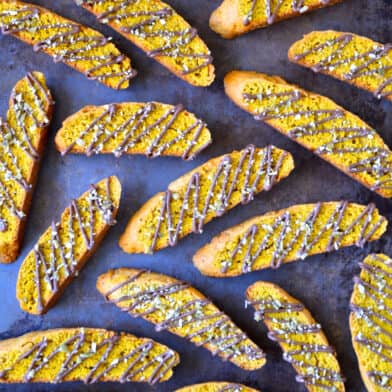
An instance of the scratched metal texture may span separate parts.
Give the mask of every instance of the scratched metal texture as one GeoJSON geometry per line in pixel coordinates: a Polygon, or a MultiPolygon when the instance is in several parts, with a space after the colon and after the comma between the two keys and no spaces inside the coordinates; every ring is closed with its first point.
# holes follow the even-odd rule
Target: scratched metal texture
{"type": "Polygon", "coordinates": [[[47,7],[63,15],[113,36],[118,47],[131,57],[139,73],[128,90],[114,91],[90,80],[62,64],[55,65],[47,55],[34,53],[30,47],[12,37],[0,37],[0,111],[4,116],[10,92],[15,82],[29,71],[38,70],[44,72],[56,102],[54,116],[29,218],[21,256],[13,265],[0,265],[0,338],[14,337],[35,330],[74,326],[99,327],[148,336],[168,345],[180,353],[181,361],[170,381],[151,388],[144,384],[98,384],[87,386],[81,384],[0,386],[0,391],[171,391],[184,385],[211,380],[226,380],[240,382],[267,392],[303,392],[305,387],[296,383],[293,368],[282,360],[280,347],[267,339],[265,328],[253,321],[251,310],[244,310],[244,292],[247,286],[258,280],[268,280],[277,283],[304,303],[322,325],[331,344],[336,347],[342,370],[347,379],[347,391],[358,392],[365,391],[350,340],[348,318],[353,276],[359,272],[357,263],[370,252],[384,252],[392,256],[392,229],[378,241],[359,249],[353,247],[326,255],[315,256],[283,267],[276,271],[267,270],[240,277],[222,280],[203,277],[192,265],[191,259],[194,252],[221,231],[254,215],[300,203],[344,199],[364,203],[375,202],[382,213],[392,220],[392,201],[382,199],[264,124],[254,121],[251,116],[234,106],[224,94],[222,82],[225,74],[232,69],[254,70],[277,74],[308,89],[327,95],[346,108],[359,115],[378,130],[388,144],[392,147],[392,106],[390,102],[377,100],[368,93],[289,63],[285,55],[291,43],[311,30],[331,28],[361,34],[382,42],[390,41],[392,37],[392,0],[352,0],[256,31],[231,41],[223,40],[208,28],[208,17],[220,0],[169,1],[200,33],[214,54],[217,77],[213,85],[205,89],[188,86],[109,28],[98,23],[95,18],[69,0],[41,0],[33,2],[47,7]],[[261,147],[271,143],[294,153],[296,168],[292,175],[267,193],[258,195],[251,204],[237,208],[206,226],[203,235],[191,235],[174,247],[151,255],[127,255],[120,250],[117,241],[129,218],[144,202],[157,192],[165,189],[169,182],[212,157],[244,147],[250,143],[261,147]],[[149,323],[131,318],[113,305],[107,304],[95,288],[96,277],[110,268],[127,267],[150,268],[188,281],[207,295],[241,327],[266,351],[268,362],[262,370],[247,372],[212,357],[210,353],[166,332],[157,333],[149,323]],[[175,104],[181,103],[208,123],[214,139],[213,144],[191,163],[169,158],[147,159],[141,156],[124,156],[119,159],[109,156],[60,156],[54,148],[53,139],[63,120],[85,105],[127,101],[143,101],[154,100],[175,104]],[[91,183],[111,174],[118,175],[123,185],[123,194],[117,225],[111,229],[102,244],[75,281],[69,286],[54,308],[42,317],[27,315],[20,310],[14,294],[18,269],[25,255],[53,219],[57,219],[70,199],[82,193],[91,183]]]}

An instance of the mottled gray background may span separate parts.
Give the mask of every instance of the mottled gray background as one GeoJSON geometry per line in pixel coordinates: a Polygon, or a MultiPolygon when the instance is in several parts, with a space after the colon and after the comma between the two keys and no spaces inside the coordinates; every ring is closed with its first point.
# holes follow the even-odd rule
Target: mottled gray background
{"type": "Polygon", "coordinates": [[[208,17],[220,0],[172,0],[168,1],[198,30],[214,54],[217,77],[213,85],[206,89],[188,86],[109,28],[98,23],[92,15],[74,5],[71,0],[34,1],[77,21],[93,26],[107,35],[113,35],[115,44],[131,57],[139,73],[128,90],[117,92],[91,81],[62,64],[55,65],[46,54],[34,54],[31,48],[12,37],[0,37],[0,111],[5,114],[9,94],[15,82],[29,71],[36,70],[44,72],[56,101],[54,117],[29,219],[22,255],[13,265],[0,265],[0,338],[6,338],[41,329],[76,326],[101,327],[148,336],[167,344],[180,353],[181,361],[171,381],[152,388],[142,384],[98,384],[86,387],[82,383],[54,386],[1,386],[0,391],[170,391],[184,385],[211,380],[227,380],[241,382],[266,392],[289,392],[304,391],[303,386],[295,382],[293,368],[282,360],[279,347],[267,339],[264,328],[252,320],[252,312],[243,308],[245,288],[258,279],[272,280],[304,302],[323,327],[332,345],[336,347],[349,392],[364,391],[351,345],[348,323],[348,304],[352,288],[352,278],[359,270],[357,263],[370,252],[384,252],[392,256],[391,228],[382,239],[361,249],[351,248],[287,265],[276,271],[267,270],[232,279],[220,280],[204,277],[192,266],[191,259],[194,252],[222,230],[254,215],[298,203],[345,199],[364,203],[375,202],[382,213],[392,219],[392,201],[382,199],[267,126],[254,120],[231,103],[223,92],[222,79],[232,69],[256,70],[280,75],[304,87],[329,96],[348,109],[359,115],[378,130],[388,144],[392,147],[392,123],[391,102],[377,100],[367,93],[350,86],[291,64],[286,59],[287,50],[292,42],[311,30],[331,28],[355,32],[382,42],[391,41],[392,0],[349,0],[337,5],[251,33],[232,41],[224,41],[208,28],[208,17]],[[212,157],[250,144],[261,146],[272,143],[293,153],[297,168],[290,177],[267,193],[259,195],[251,205],[238,207],[223,217],[207,225],[203,235],[189,236],[174,248],[164,250],[152,256],[124,254],[118,246],[117,241],[129,218],[149,197],[164,189],[170,181],[212,157]],[[151,325],[141,320],[132,319],[112,305],[106,304],[95,288],[96,277],[110,268],[123,266],[150,268],[190,282],[211,298],[237,322],[267,353],[268,364],[260,371],[246,372],[212,357],[210,353],[166,332],[156,333],[151,325]],[[149,160],[143,157],[124,156],[119,159],[109,156],[67,156],[63,158],[55,151],[53,140],[56,131],[66,117],[87,104],[156,100],[174,104],[180,103],[207,121],[215,142],[193,162],[180,162],[176,159],[164,158],[149,160]],[[20,310],[14,294],[17,272],[23,258],[53,219],[57,219],[71,198],[83,192],[89,184],[111,174],[118,174],[124,189],[117,225],[112,229],[80,275],[68,288],[55,307],[42,317],[27,315],[20,310]]]}

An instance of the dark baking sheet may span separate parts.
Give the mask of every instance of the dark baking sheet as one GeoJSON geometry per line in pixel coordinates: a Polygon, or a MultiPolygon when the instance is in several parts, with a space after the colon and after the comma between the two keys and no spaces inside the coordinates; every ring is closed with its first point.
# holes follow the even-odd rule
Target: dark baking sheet
{"type": "Polygon", "coordinates": [[[217,79],[212,86],[206,89],[188,86],[109,28],[96,22],[95,18],[69,0],[34,1],[75,20],[93,26],[107,35],[113,35],[116,44],[131,57],[139,73],[128,90],[117,92],[91,81],[62,64],[55,65],[46,54],[35,54],[30,47],[11,37],[0,37],[0,111],[5,114],[9,94],[15,82],[33,69],[44,72],[56,101],[56,105],[49,139],[32,206],[22,253],[18,261],[11,265],[0,265],[0,338],[14,337],[29,331],[59,327],[84,326],[99,327],[148,336],[167,344],[180,353],[182,362],[176,369],[171,381],[151,388],[144,384],[99,384],[88,386],[79,383],[58,385],[0,386],[0,391],[170,391],[181,386],[211,380],[225,380],[241,382],[266,392],[289,392],[304,391],[303,385],[296,384],[291,366],[283,361],[279,347],[267,339],[264,329],[253,320],[251,310],[244,310],[244,292],[247,286],[258,279],[274,281],[304,302],[324,328],[331,344],[336,347],[342,370],[347,379],[347,391],[364,391],[350,339],[348,324],[348,304],[352,288],[352,278],[359,270],[357,262],[370,252],[384,252],[392,256],[392,229],[379,241],[366,245],[364,249],[350,248],[327,255],[316,256],[283,267],[277,271],[266,270],[237,278],[219,280],[204,277],[192,266],[191,259],[194,252],[219,232],[252,216],[298,203],[345,199],[364,203],[375,202],[382,213],[392,219],[392,202],[379,197],[267,126],[257,122],[232,104],[224,94],[222,80],[225,74],[232,69],[246,69],[278,74],[304,87],[329,96],[348,109],[359,115],[378,130],[388,144],[392,147],[392,106],[390,102],[377,100],[368,93],[289,63],[286,58],[287,49],[292,42],[311,30],[331,28],[355,32],[382,42],[390,41],[392,37],[392,0],[353,0],[257,31],[231,41],[224,41],[208,28],[208,17],[220,0],[172,0],[168,1],[198,30],[211,49],[215,59],[217,79]],[[149,197],[165,188],[170,181],[212,157],[244,147],[250,143],[262,146],[271,143],[291,151],[295,156],[296,169],[291,176],[267,193],[259,195],[250,205],[238,207],[223,217],[207,225],[202,236],[194,235],[182,240],[177,247],[161,251],[152,256],[124,254],[118,246],[117,241],[129,218],[149,197]],[[122,266],[141,267],[165,273],[190,282],[211,298],[237,322],[267,353],[268,364],[257,372],[246,372],[212,357],[210,353],[166,332],[156,333],[152,325],[140,320],[132,319],[114,306],[106,303],[94,287],[97,276],[109,269],[122,266]],[[111,156],[67,156],[63,158],[55,151],[53,140],[56,131],[66,117],[87,104],[128,101],[156,100],[174,104],[181,103],[206,121],[214,137],[214,143],[193,162],[183,162],[169,158],[149,159],[127,155],[117,159],[111,156]],[[20,310],[14,294],[18,269],[24,256],[53,219],[57,219],[71,198],[83,192],[89,184],[111,174],[118,175],[123,185],[123,196],[117,224],[109,233],[98,250],[78,277],[68,288],[55,307],[42,317],[27,315],[20,310]]]}

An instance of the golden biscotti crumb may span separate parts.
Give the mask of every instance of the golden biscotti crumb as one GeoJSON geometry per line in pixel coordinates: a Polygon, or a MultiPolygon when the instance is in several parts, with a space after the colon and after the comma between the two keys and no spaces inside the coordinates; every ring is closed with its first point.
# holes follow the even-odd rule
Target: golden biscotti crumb
{"type": "Polygon", "coordinates": [[[140,0],[136,1],[120,0],[75,0],[75,2],[96,15],[99,21],[107,24],[143,50],[151,57],[155,59],[180,78],[195,86],[209,86],[215,78],[211,55],[207,46],[197,34],[197,30],[189,25],[174,9],[164,2],[157,0],[140,0]]]}
{"type": "Polygon", "coordinates": [[[46,139],[47,129],[51,120],[54,102],[46,83],[44,75],[39,72],[30,72],[16,84],[11,93],[6,120],[0,119],[0,262],[7,263],[14,261],[19,254],[21,243],[23,239],[24,229],[39,168],[40,159],[42,155],[46,139]]]}
{"type": "Polygon", "coordinates": [[[351,33],[328,30],[330,31],[315,31],[305,35],[302,39],[294,43],[289,49],[288,54],[290,61],[312,69],[315,72],[319,72],[324,73],[371,92],[378,98],[384,97],[392,101],[392,44],[382,44],[374,41],[366,37],[359,36],[351,33]]]}
{"type": "Polygon", "coordinates": [[[268,329],[268,337],[273,341],[278,342],[283,351],[283,359],[291,364],[297,372],[296,381],[303,384],[309,392],[331,391],[340,392],[345,392],[344,382],[336,356],[335,350],[329,344],[322,330],[321,325],[316,322],[308,310],[296,299],[292,297],[277,285],[267,282],[259,281],[248,287],[246,294],[246,306],[252,306],[255,310],[254,317],[256,321],[263,321],[268,329]]]}
{"type": "Polygon", "coordinates": [[[257,193],[270,190],[272,186],[288,176],[293,169],[294,165],[292,157],[289,153],[272,146],[257,148],[251,145],[240,151],[236,151],[213,159],[207,162],[169,184],[167,191],[157,194],[148,201],[133,215],[120,239],[119,244],[124,251],[130,253],[151,253],[156,250],[175,245],[178,240],[191,233],[202,233],[203,225],[241,203],[245,204],[251,201],[257,193]]]}
{"type": "Polygon", "coordinates": [[[197,384],[184,387],[176,390],[175,392],[258,392],[258,390],[251,388],[241,384],[228,382],[209,382],[207,383],[197,384]]]}
{"type": "Polygon", "coordinates": [[[342,201],[340,202],[327,202],[312,204],[295,205],[288,208],[252,218],[219,234],[208,244],[197,251],[193,258],[194,265],[205,275],[220,277],[236,276],[257,270],[268,268],[278,269],[282,264],[305,258],[311,255],[332,251],[348,246],[354,245],[362,247],[367,241],[373,241],[379,239],[386,230],[388,221],[380,214],[373,204],[366,206],[342,201]]]}
{"type": "Polygon", "coordinates": [[[34,51],[42,51],[53,57],[55,63],[62,62],[84,74],[90,79],[98,81],[113,89],[123,89],[129,87],[129,80],[136,75],[136,71],[132,69],[130,59],[124,55],[111,43],[111,39],[105,37],[97,31],[74,22],[37,5],[13,0],[1,0],[0,5],[0,27],[3,34],[12,35],[33,46],[34,51]]]}
{"type": "Polygon", "coordinates": [[[32,314],[43,314],[54,304],[65,288],[78,274],[80,270],[101,242],[110,226],[116,223],[115,219],[119,206],[121,194],[121,185],[117,177],[113,176],[102,180],[94,185],[90,186],[89,190],[79,197],[71,202],[70,206],[65,209],[58,223],[52,222],[52,224],[39,239],[37,243],[24,260],[19,271],[16,289],[16,295],[22,310],[32,314]]]}
{"type": "Polygon", "coordinates": [[[138,337],[125,333],[118,333],[101,329],[83,328],[64,328],[33,332],[11,339],[0,341],[0,383],[58,383],[76,381],[82,381],[88,384],[111,381],[122,382],[145,382],[152,384],[165,381],[171,378],[174,368],[179,362],[179,355],[168,347],[147,338],[138,337]]]}
{"type": "Polygon", "coordinates": [[[392,309],[392,259],[384,254],[371,254],[360,263],[361,271],[359,276],[355,277],[355,282],[350,304],[351,311],[350,316],[350,325],[353,347],[358,359],[361,375],[368,391],[373,392],[384,392],[392,389],[392,358],[391,354],[392,338],[392,323],[391,319],[392,309]]]}
{"type": "Polygon", "coordinates": [[[226,93],[238,106],[252,114],[256,120],[263,121],[319,156],[343,172],[373,191],[386,198],[392,198],[392,152],[377,132],[357,116],[345,110],[334,102],[326,97],[306,91],[295,85],[290,84],[279,77],[254,72],[238,71],[231,71],[225,78],[225,87],[226,93]]]}
{"type": "Polygon", "coordinates": [[[101,106],[87,106],[65,120],[62,127],[58,132],[55,139],[56,147],[63,155],[67,153],[74,153],[90,155],[101,153],[113,153],[117,158],[123,154],[142,154],[152,157],[161,156],[179,156],[185,159],[191,159],[211,143],[211,135],[204,122],[185,110],[182,105],[169,105],[157,102],[140,103],[128,102],[126,103],[117,103],[101,106]]]}
{"type": "Polygon", "coordinates": [[[188,284],[168,276],[142,270],[122,268],[111,270],[98,277],[97,288],[106,299],[134,317],[141,317],[154,324],[156,331],[166,330],[189,340],[197,346],[202,346],[225,361],[229,361],[246,370],[253,370],[261,368],[265,363],[265,356],[262,350],[246,336],[246,334],[235,325],[226,314],[221,311],[209,300],[202,294],[188,284]]]}
{"type": "Polygon", "coordinates": [[[282,20],[298,16],[314,10],[338,3],[343,0],[224,0],[221,4],[211,15],[209,23],[212,30],[219,34],[224,38],[230,39],[255,29],[265,27],[282,20]]]}

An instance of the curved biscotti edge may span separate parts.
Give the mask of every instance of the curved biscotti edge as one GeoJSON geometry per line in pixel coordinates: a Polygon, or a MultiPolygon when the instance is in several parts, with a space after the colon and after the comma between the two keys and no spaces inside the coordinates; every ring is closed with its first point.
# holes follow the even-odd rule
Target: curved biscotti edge
{"type": "MultiPolygon", "coordinates": [[[[168,70],[181,79],[194,86],[199,87],[206,87],[212,84],[215,79],[215,66],[211,63],[206,66],[208,73],[208,77],[204,83],[196,82],[192,77],[193,73],[187,74],[182,74],[176,71],[171,65],[169,60],[167,56],[161,56],[157,55],[154,59],[167,68],[168,70]]],[[[135,45],[145,52],[148,50],[147,48],[136,41],[132,38],[132,34],[130,34],[121,29],[116,23],[110,23],[109,21],[108,25],[117,32],[130,41],[135,45]]],[[[87,1],[82,1],[80,5],[77,0],[74,0],[77,4],[93,14],[98,17],[100,15],[94,9],[94,5],[89,5],[87,1]]],[[[187,21],[169,5],[170,4],[165,3],[167,7],[170,7],[174,12],[180,18],[191,27],[187,21]]],[[[198,34],[196,38],[203,44],[205,48],[209,51],[209,49],[206,44],[198,34]]]]}
{"type": "Polygon", "coordinates": [[[220,392],[224,390],[230,386],[241,388],[241,392],[260,392],[257,390],[238,383],[226,381],[211,381],[208,382],[186,386],[175,390],[174,392],[220,392]]]}
{"type": "MultiPolygon", "coordinates": [[[[110,82],[110,77],[108,81],[106,79],[98,82],[104,85],[115,90],[119,90],[126,89],[130,86],[130,79],[134,78],[137,74],[136,70],[132,68],[131,59],[120,51],[116,45],[112,43],[112,47],[116,49],[123,58],[124,60],[124,65],[126,65],[132,73],[132,77],[122,82],[120,86],[114,84],[110,82]]],[[[82,24],[70,19],[64,17],[47,8],[34,4],[34,8],[38,9],[43,13],[47,13],[53,16],[53,17],[60,18],[62,21],[71,23],[94,32],[104,37],[104,35],[98,31],[86,25],[82,24]]],[[[64,64],[65,64],[76,71],[81,73],[87,77],[86,71],[82,68],[77,66],[77,62],[68,61],[64,60],[64,64]]],[[[32,46],[34,46],[34,42],[22,36],[17,32],[12,34],[13,35],[23,42],[32,46]]],[[[23,2],[18,0],[14,0],[15,5],[20,6],[32,6],[32,3],[23,2]]],[[[49,56],[54,57],[48,51],[42,50],[49,56]]]]}
{"type": "MultiPolygon", "coordinates": [[[[366,387],[367,391],[372,392],[378,392],[378,390],[374,383],[370,379],[367,371],[361,357],[359,355],[357,348],[359,346],[355,339],[354,327],[355,325],[355,317],[354,312],[350,311],[349,318],[349,326],[351,338],[352,346],[354,350],[357,360],[362,380],[366,387]]],[[[349,303],[351,304],[353,303],[358,291],[357,285],[354,285],[353,288],[349,303]]],[[[382,258],[389,259],[389,257],[384,254],[378,253],[380,254],[370,254],[365,258],[369,258],[373,256],[377,256],[382,258]]]]}
{"type": "MultiPolygon", "coordinates": [[[[98,334],[106,338],[106,339],[115,336],[129,338],[141,341],[156,343],[154,344],[171,350],[174,355],[174,359],[170,367],[163,378],[161,378],[159,382],[163,382],[169,380],[173,375],[173,368],[177,366],[180,362],[180,355],[169,347],[150,338],[142,336],[137,336],[127,332],[117,332],[101,328],[79,327],[71,327],[69,328],[57,328],[45,330],[32,331],[16,337],[2,340],[0,342],[0,355],[6,355],[11,351],[20,351],[22,352],[26,350],[26,344],[30,345],[39,340],[63,333],[75,334],[82,332],[89,334],[98,334]]],[[[35,382],[46,383],[51,382],[43,377],[33,379],[35,382]]],[[[0,384],[12,384],[13,382],[0,377],[0,384]]],[[[119,381],[113,378],[114,379],[107,379],[104,381],[119,381]]],[[[24,382],[21,378],[20,383],[24,382]]]]}
{"type": "MultiPolygon", "coordinates": [[[[24,300],[24,290],[23,286],[25,282],[29,280],[29,275],[25,275],[25,268],[31,260],[34,249],[32,249],[26,256],[21,265],[18,274],[16,286],[16,298],[18,299],[20,308],[26,312],[35,315],[40,315],[46,313],[56,302],[68,285],[74,280],[75,276],[71,275],[66,278],[59,287],[57,291],[50,297],[49,301],[42,306],[42,310],[40,310],[36,303],[33,309],[28,307],[24,300]]],[[[78,261],[76,271],[80,271],[95,251],[105,236],[111,225],[106,224],[104,228],[99,233],[95,233],[95,246],[91,249],[86,251],[78,261]]],[[[113,198],[113,210],[112,215],[115,219],[119,208],[121,196],[121,184],[119,179],[115,176],[108,177],[112,196],[113,198]]],[[[46,235],[51,229],[50,225],[36,242],[39,243],[40,239],[46,235]]],[[[66,207],[61,216],[60,221],[61,222],[69,207],[66,207]]],[[[78,199],[83,198],[88,194],[88,190],[78,197],[78,199]]],[[[105,178],[94,185],[98,185],[106,180],[105,178]]],[[[34,284],[34,288],[36,291],[36,287],[34,284]]]]}
{"type": "MultiPolygon", "coordinates": [[[[146,223],[146,218],[151,210],[159,206],[165,196],[165,192],[160,192],[148,200],[130,219],[123,234],[120,236],[119,245],[125,253],[150,253],[143,243],[138,240],[138,234],[143,228],[146,223]]],[[[207,173],[217,167],[217,163],[225,156],[223,155],[212,159],[199,166],[170,183],[168,189],[173,192],[180,189],[187,183],[194,173],[199,172],[207,173]]],[[[292,155],[286,151],[272,146],[275,150],[286,154],[285,157],[286,161],[282,165],[281,170],[277,178],[277,182],[279,182],[290,174],[294,168],[294,160],[292,155]]],[[[156,246],[155,251],[158,251],[166,246],[156,246]]],[[[206,220],[205,223],[213,219],[212,217],[210,220],[206,220]]],[[[234,151],[228,154],[230,154],[239,151],[234,151]]]]}
{"type": "MultiPolygon", "coordinates": [[[[139,285],[143,286],[145,283],[154,282],[162,286],[180,283],[182,282],[173,277],[163,274],[137,269],[125,268],[111,269],[98,277],[96,284],[97,289],[108,301],[112,291],[121,288],[124,283],[131,280],[136,277],[139,285]]],[[[265,357],[264,357],[254,362],[252,361],[230,359],[231,362],[237,366],[245,370],[250,371],[256,370],[261,368],[265,365],[266,361],[265,357]]],[[[187,290],[189,290],[194,298],[198,300],[209,300],[206,296],[193,286],[187,286],[187,290]]],[[[214,352],[214,347],[207,343],[202,345],[209,351],[214,352]]],[[[254,346],[258,346],[248,337],[247,338],[254,346]]],[[[239,330],[241,329],[229,318],[231,322],[239,330]]],[[[212,301],[210,301],[212,306],[219,309],[212,301]]],[[[224,358],[222,353],[217,353],[217,356],[221,356],[224,358]]],[[[121,306],[114,302],[117,306],[121,308],[121,306]]],[[[178,336],[184,337],[184,336],[178,333],[178,336]]],[[[129,314],[133,317],[132,313],[129,314]]]]}
{"type": "MultiPolygon", "coordinates": [[[[259,223],[262,219],[281,216],[288,209],[286,208],[283,209],[269,212],[265,214],[251,218],[220,233],[216,236],[208,243],[196,251],[192,259],[194,265],[203,275],[207,276],[220,278],[229,277],[233,277],[241,275],[241,271],[232,270],[229,272],[222,272],[220,268],[217,268],[215,261],[215,257],[223,250],[226,248],[227,243],[242,235],[254,224],[259,223]]],[[[381,234],[379,237],[387,230],[388,222],[380,213],[380,217],[384,219],[379,229],[381,234]]],[[[253,272],[257,270],[267,269],[271,266],[267,263],[260,268],[254,270],[253,272]]],[[[350,203],[351,205],[363,208],[363,205],[355,203],[350,203]]],[[[288,208],[301,208],[302,205],[295,205],[288,208]]],[[[297,259],[293,260],[287,260],[283,263],[288,263],[297,261],[297,259]]],[[[323,204],[333,204],[336,202],[326,202],[323,204]]]]}
{"type": "MultiPolygon", "coordinates": [[[[40,167],[40,159],[44,151],[47,138],[47,134],[53,114],[54,106],[54,102],[50,91],[46,83],[46,79],[43,73],[36,71],[30,72],[41,82],[49,98],[50,102],[45,109],[45,113],[49,121],[47,127],[39,128],[40,134],[40,140],[36,148],[36,150],[40,157],[36,162],[31,165],[29,175],[27,181],[32,185],[32,189],[28,192],[26,194],[23,205],[21,209],[26,215],[25,219],[20,220],[17,224],[18,227],[16,236],[8,241],[3,240],[0,233],[0,263],[13,263],[19,255],[24,235],[25,228],[31,204],[40,167]]],[[[25,82],[26,76],[17,82],[13,88],[13,91],[22,85],[25,82]]],[[[13,106],[12,96],[9,99],[9,108],[11,109],[13,106]]]]}
{"type": "MultiPolygon", "coordinates": [[[[69,128],[72,128],[75,123],[77,123],[86,116],[91,116],[94,120],[98,118],[105,108],[112,104],[99,105],[101,106],[91,105],[85,106],[65,119],[62,124],[61,128],[57,132],[55,136],[55,145],[57,150],[63,155],[67,153],[68,146],[64,136],[69,128]]],[[[202,133],[204,133],[207,137],[207,143],[202,145],[187,158],[182,158],[191,160],[203,150],[209,146],[212,142],[212,136],[207,124],[203,123],[202,133]]],[[[146,105],[147,102],[124,102],[115,104],[119,109],[134,105],[146,105]]],[[[85,147],[80,147],[76,144],[72,149],[71,153],[76,154],[86,154],[85,147]]],[[[125,151],[125,154],[135,154],[146,155],[147,153],[144,149],[140,148],[131,152],[125,151]]],[[[182,157],[183,153],[179,151],[176,153],[166,153],[165,151],[159,155],[162,156],[169,156],[182,157]]],[[[153,101],[148,103],[155,104],[159,106],[164,105],[162,106],[174,107],[174,105],[153,101]]],[[[197,120],[199,120],[194,113],[184,110],[183,113],[192,116],[197,120]]],[[[107,151],[106,154],[112,153],[111,151],[107,151]]]]}
{"type": "MultiPolygon", "coordinates": [[[[360,36],[346,31],[326,30],[321,31],[317,30],[306,34],[300,39],[294,42],[290,47],[288,51],[288,58],[290,62],[294,63],[313,70],[314,64],[304,58],[298,60],[295,56],[299,53],[304,53],[301,49],[305,47],[308,42],[319,36],[328,35],[337,37],[345,35],[353,35],[353,36],[371,44],[379,44],[366,36],[360,36]]],[[[371,84],[360,78],[353,80],[349,80],[342,75],[334,71],[327,68],[324,68],[320,73],[328,75],[343,82],[357,87],[367,91],[377,96],[375,88],[371,84]]],[[[384,98],[392,101],[392,93],[384,97],[384,98]]]]}
{"type": "MultiPolygon", "coordinates": [[[[285,85],[289,88],[294,88],[308,96],[316,97],[334,105],[337,109],[347,113],[359,122],[372,129],[369,125],[358,116],[342,107],[328,97],[305,90],[295,84],[289,83],[279,76],[273,76],[252,71],[239,71],[235,70],[230,72],[225,76],[224,81],[225,92],[232,101],[239,107],[252,115],[254,115],[247,107],[243,98],[242,93],[244,86],[250,83],[263,81],[285,85]]],[[[366,180],[355,174],[348,171],[346,166],[338,163],[334,160],[318,154],[304,142],[296,139],[295,142],[312,152],[351,178],[369,189],[385,198],[392,198],[392,189],[372,189],[373,185],[366,180]]],[[[386,150],[390,150],[380,135],[374,130],[374,136],[378,141],[386,150]]],[[[286,137],[289,137],[285,129],[276,125],[271,126],[286,137]]]]}
{"type": "MultiPolygon", "coordinates": [[[[244,24],[244,17],[239,14],[239,0],[224,0],[213,12],[210,17],[209,24],[211,29],[218,34],[227,39],[231,39],[254,30],[270,26],[267,16],[263,19],[254,19],[244,24]]],[[[314,2],[308,2],[307,7],[305,12],[308,13],[312,11],[339,3],[344,0],[330,0],[327,5],[320,0],[314,2]]],[[[272,24],[302,15],[302,13],[289,11],[279,13],[272,24]]]]}

